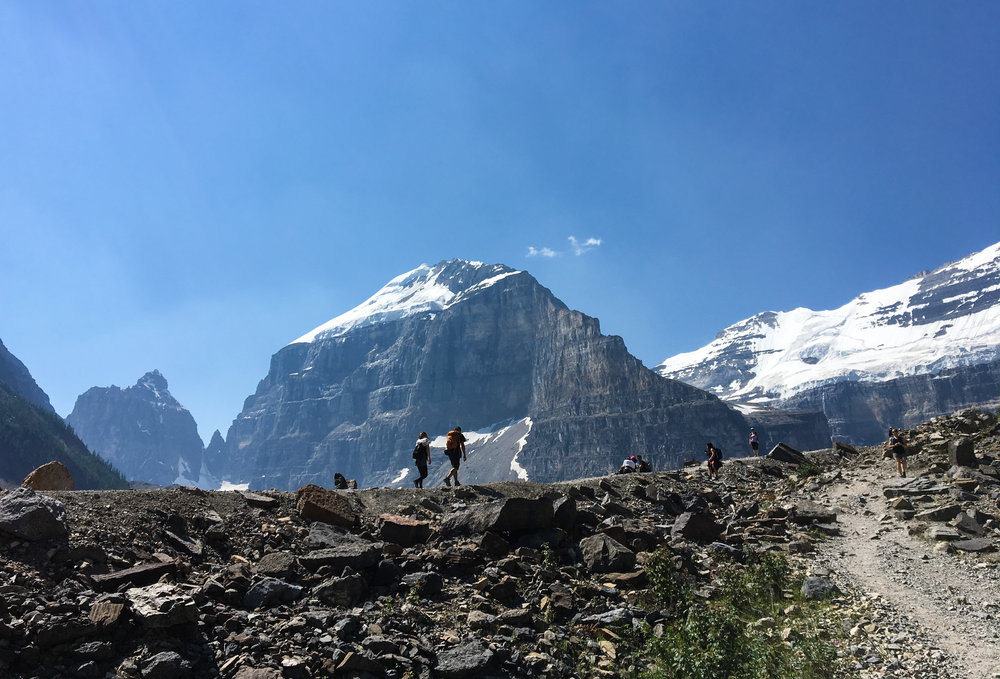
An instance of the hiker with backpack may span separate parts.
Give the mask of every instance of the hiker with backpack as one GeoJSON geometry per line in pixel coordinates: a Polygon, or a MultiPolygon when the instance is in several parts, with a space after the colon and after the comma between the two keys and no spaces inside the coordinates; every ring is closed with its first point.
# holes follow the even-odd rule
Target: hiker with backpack
{"type": "Polygon", "coordinates": [[[428,465],[431,461],[430,448],[430,441],[426,432],[420,432],[420,434],[414,448],[412,455],[419,473],[418,478],[413,481],[415,488],[423,488],[422,482],[428,475],[428,465]]]}
{"type": "Polygon", "coordinates": [[[900,430],[893,428],[889,428],[889,438],[886,443],[886,446],[892,454],[893,458],[896,463],[898,477],[906,477],[907,463],[907,458],[908,454],[900,430]]]}
{"type": "Polygon", "coordinates": [[[708,456],[708,467],[710,477],[718,478],[718,469],[722,466],[722,451],[714,446],[710,441],[706,445],[705,455],[708,456]]]}
{"type": "Polygon", "coordinates": [[[446,486],[451,486],[451,479],[454,478],[454,485],[460,486],[461,484],[458,479],[458,471],[460,466],[460,462],[466,460],[466,438],[462,433],[461,427],[457,426],[453,430],[448,432],[446,440],[446,448],[445,452],[452,464],[452,468],[443,480],[446,486]]]}

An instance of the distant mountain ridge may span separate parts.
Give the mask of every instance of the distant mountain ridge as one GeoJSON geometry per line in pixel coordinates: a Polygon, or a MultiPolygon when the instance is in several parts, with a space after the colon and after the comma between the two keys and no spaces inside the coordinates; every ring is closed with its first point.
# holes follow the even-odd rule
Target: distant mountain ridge
{"type": "Polygon", "coordinates": [[[161,485],[178,484],[217,487],[215,480],[208,478],[203,467],[204,445],[197,431],[197,426],[191,414],[170,394],[167,381],[159,371],[153,370],[142,376],[134,386],[123,389],[116,386],[91,388],[78,398],[67,420],[89,447],[121,470],[130,481],[140,481],[161,485]]]}
{"type": "Polygon", "coordinates": [[[801,308],[786,312],[765,312],[726,328],[708,346],[668,358],[656,368],[661,375],[703,388],[727,400],[790,407],[818,408],[827,414],[836,435],[860,443],[877,441],[887,425],[908,426],[966,406],[1000,400],[1000,386],[994,376],[1000,356],[1000,242],[966,257],[921,274],[895,286],[862,294],[836,310],[816,311],[801,308]],[[914,388],[933,375],[944,381],[904,400],[892,394],[904,384],[914,388]]]}
{"type": "Polygon", "coordinates": [[[310,482],[329,485],[338,471],[366,485],[408,484],[413,443],[421,430],[439,438],[456,424],[475,434],[462,479],[471,482],[523,478],[547,482],[607,473],[616,469],[625,455],[643,454],[661,468],[680,466],[681,461],[700,454],[707,439],[734,448],[743,444],[748,421],[714,396],[676,381],[663,379],[629,355],[621,338],[601,335],[598,320],[567,308],[528,273],[500,265],[453,260],[423,266],[393,279],[367,301],[298,338],[272,356],[270,369],[229,429],[223,449],[212,450],[212,472],[230,482],[289,490],[310,482]]]}
{"type": "Polygon", "coordinates": [[[0,478],[12,485],[20,484],[28,474],[36,468],[54,460],[63,463],[72,475],[76,489],[111,489],[127,487],[125,480],[111,465],[90,451],[74,432],[52,408],[47,395],[36,383],[25,365],[5,348],[0,341],[0,478]]]}

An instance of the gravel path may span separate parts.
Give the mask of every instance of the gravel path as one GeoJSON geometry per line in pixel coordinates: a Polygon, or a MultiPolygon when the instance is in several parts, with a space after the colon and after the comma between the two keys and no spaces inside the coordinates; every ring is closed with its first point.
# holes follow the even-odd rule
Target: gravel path
{"type": "Polygon", "coordinates": [[[1000,573],[996,564],[981,562],[972,557],[934,551],[934,543],[908,535],[907,525],[887,516],[887,505],[881,480],[861,472],[846,473],[840,481],[824,488],[820,499],[840,508],[842,536],[820,544],[820,561],[837,579],[863,597],[868,619],[852,629],[853,652],[859,676],[926,677],[965,679],[992,679],[1000,676],[1000,573]]]}

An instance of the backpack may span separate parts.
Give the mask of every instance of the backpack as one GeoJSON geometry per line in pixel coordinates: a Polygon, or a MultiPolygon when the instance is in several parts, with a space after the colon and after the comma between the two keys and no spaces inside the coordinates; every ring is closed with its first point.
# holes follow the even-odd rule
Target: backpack
{"type": "Polygon", "coordinates": [[[448,432],[446,442],[446,448],[450,450],[459,449],[462,438],[461,439],[462,435],[458,432],[453,430],[453,431],[448,432]]]}
{"type": "Polygon", "coordinates": [[[417,443],[413,451],[412,456],[414,460],[421,460],[426,458],[427,454],[425,448],[425,444],[421,443],[417,443]]]}
{"type": "Polygon", "coordinates": [[[723,454],[721,448],[716,447],[715,449],[716,453],[716,459],[721,462],[723,458],[723,454]]]}

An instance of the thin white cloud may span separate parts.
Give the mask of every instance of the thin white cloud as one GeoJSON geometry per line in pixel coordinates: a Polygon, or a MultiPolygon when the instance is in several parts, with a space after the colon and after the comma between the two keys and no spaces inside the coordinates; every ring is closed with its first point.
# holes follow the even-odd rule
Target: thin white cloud
{"type": "Polygon", "coordinates": [[[538,249],[533,246],[529,246],[527,256],[530,257],[534,257],[539,256],[548,258],[552,258],[558,255],[556,252],[549,248],[545,247],[538,249]]]}
{"type": "Polygon", "coordinates": [[[587,252],[600,246],[603,243],[601,239],[591,237],[582,242],[578,241],[574,236],[569,236],[569,241],[573,252],[577,257],[587,252]]]}

